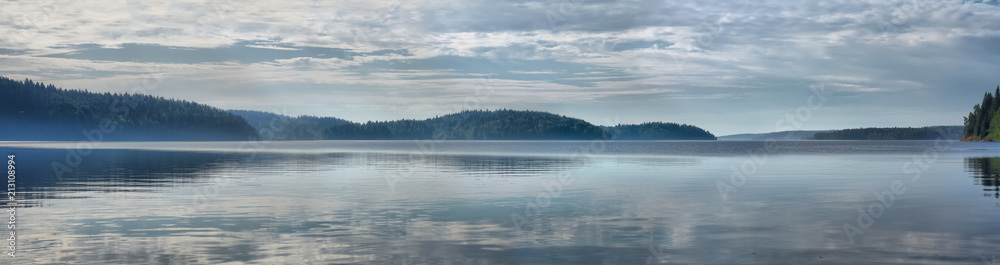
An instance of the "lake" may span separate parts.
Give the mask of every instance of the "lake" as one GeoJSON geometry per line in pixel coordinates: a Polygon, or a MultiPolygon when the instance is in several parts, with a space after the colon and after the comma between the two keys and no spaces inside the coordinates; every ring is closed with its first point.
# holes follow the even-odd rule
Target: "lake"
{"type": "MultiPolygon", "coordinates": [[[[995,264],[1000,247],[1000,144],[945,141],[466,141],[311,141],[307,142],[167,142],[153,143],[107,142],[92,146],[61,142],[0,142],[3,155],[16,155],[16,258],[0,258],[6,264],[684,264],[995,264]]],[[[3,199],[4,210],[12,203],[3,199]]]]}

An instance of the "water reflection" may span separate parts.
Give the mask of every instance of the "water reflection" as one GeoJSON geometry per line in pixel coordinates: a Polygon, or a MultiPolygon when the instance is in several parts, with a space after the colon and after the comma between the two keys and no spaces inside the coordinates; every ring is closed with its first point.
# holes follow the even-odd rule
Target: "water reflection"
{"type": "MultiPolygon", "coordinates": [[[[216,172],[224,168],[232,168],[242,162],[245,155],[227,154],[164,152],[156,152],[121,150],[94,150],[84,156],[65,150],[43,149],[3,149],[5,153],[16,154],[18,182],[22,207],[39,206],[42,199],[78,199],[89,198],[92,194],[111,193],[156,192],[161,188],[177,186],[194,185],[207,179],[217,176],[216,172]]],[[[6,205],[8,201],[2,200],[0,205],[6,205]]]]}
{"type": "MultiPolygon", "coordinates": [[[[16,149],[3,150],[17,155],[19,182],[23,207],[39,206],[38,201],[45,199],[83,199],[97,193],[159,192],[162,188],[196,186],[209,184],[215,179],[225,177],[238,177],[242,185],[260,185],[260,176],[298,175],[313,172],[359,169],[387,174],[391,172],[397,175],[418,175],[424,173],[456,173],[464,176],[483,177],[529,177],[578,168],[584,165],[585,159],[566,157],[473,156],[467,155],[419,155],[380,153],[323,153],[317,154],[271,153],[252,154],[236,153],[186,152],[127,150],[95,150],[81,158],[75,167],[65,161],[69,150],[49,149],[16,149]]],[[[0,200],[0,206],[5,206],[9,201],[0,200]]]]}
{"type": "Polygon", "coordinates": [[[64,160],[67,150],[16,149],[7,151],[18,155],[23,184],[30,195],[21,198],[37,203],[31,215],[45,218],[25,221],[37,224],[23,234],[30,234],[33,242],[24,244],[27,251],[47,254],[30,257],[34,263],[154,264],[275,263],[355,262],[379,264],[421,261],[431,250],[438,261],[464,263],[463,260],[497,260],[488,256],[502,246],[491,244],[516,239],[518,234],[511,227],[509,214],[517,210],[510,199],[494,201],[510,194],[495,189],[495,180],[543,177],[585,166],[588,162],[583,158],[502,156],[432,155],[416,156],[386,153],[337,153],[315,154],[276,153],[250,154],[121,150],[94,150],[69,174],[58,177],[49,165],[64,160]],[[389,189],[384,177],[389,174],[406,177],[396,192],[389,189]],[[192,211],[193,199],[203,199],[204,203],[192,211]],[[448,256],[461,257],[453,260],[442,258],[448,256]]]}
{"type": "Polygon", "coordinates": [[[1000,157],[980,157],[976,158],[966,158],[965,163],[967,170],[972,176],[976,185],[982,185],[984,193],[983,196],[988,197],[1000,198],[1000,157]]]}
{"type": "MultiPolygon", "coordinates": [[[[945,156],[899,197],[855,245],[846,244],[842,224],[855,221],[858,207],[873,203],[871,186],[883,189],[899,177],[900,167],[911,155],[771,155],[726,203],[719,198],[718,181],[728,181],[735,167],[748,160],[739,156],[628,156],[516,155],[424,154],[377,152],[319,153],[235,153],[96,150],[70,175],[56,179],[49,164],[65,159],[66,150],[21,150],[17,152],[28,182],[43,207],[25,208],[24,248],[25,264],[405,264],[758,264],[864,263],[901,264],[948,262],[974,264],[1000,246],[1000,236],[995,229],[998,214],[969,201],[982,201],[958,172],[969,171],[995,198],[1000,158],[973,158],[945,156]],[[511,214],[528,218],[518,228],[511,214]],[[572,181],[552,184],[567,175],[572,181]],[[397,177],[394,188],[388,182],[397,177]]],[[[642,144],[648,152],[697,146],[693,143],[642,144]]],[[[909,149],[916,142],[866,144],[856,148],[839,142],[835,150],[899,145],[909,149]]]]}

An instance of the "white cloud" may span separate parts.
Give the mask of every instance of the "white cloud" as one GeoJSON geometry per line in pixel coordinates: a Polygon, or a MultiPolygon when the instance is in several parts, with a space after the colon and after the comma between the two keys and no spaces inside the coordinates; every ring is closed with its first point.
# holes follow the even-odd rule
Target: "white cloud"
{"type": "MultiPolygon", "coordinates": [[[[759,112],[776,111],[785,104],[740,105],[740,96],[752,96],[764,101],[797,102],[786,98],[812,83],[826,83],[846,94],[876,92],[917,101],[941,94],[964,94],[948,90],[960,85],[962,93],[987,89],[996,84],[1000,51],[992,48],[1000,37],[1000,9],[993,5],[950,1],[845,1],[823,2],[769,1],[705,3],[693,1],[578,2],[568,10],[550,1],[497,2],[493,1],[173,1],[169,2],[90,0],[8,1],[0,18],[0,52],[0,73],[99,91],[120,91],[149,74],[141,69],[159,66],[158,73],[189,85],[204,84],[223,93],[203,95],[182,87],[166,94],[199,101],[222,102],[222,95],[249,97],[235,102],[252,101],[255,93],[236,94],[227,92],[256,86],[259,91],[280,87],[312,94],[311,105],[327,99],[338,104],[368,104],[388,108],[383,102],[392,102],[395,110],[414,110],[407,106],[456,103],[469,95],[467,86],[488,72],[499,75],[500,88],[490,104],[559,102],[585,110],[592,101],[611,106],[626,95],[661,95],[695,101],[706,107],[748,106],[759,112]],[[321,58],[296,55],[261,62],[188,64],[156,62],[77,60],[38,56],[83,50],[85,43],[114,48],[133,43],[189,48],[218,48],[251,41],[243,46],[285,52],[318,47],[348,49],[349,57],[321,58]],[[445,56],[473,58],[467,61],[431,60],[445,56]],[[551,24],[546,14],[560,14],[560,19],[551,24]],[[472,59],[485,59],[493,65],[483,66],[472,59]],[[927,95],[909,95],[917,89],[927,95]],[[566,99],[580,99],[576,105],[566,99]]],[[[955,112],[958,116],[966,111],[951,107],[927,112],[955,112]]],[[[645,107],[629,101],[619,107],[645,107]]],[[[305,114],[341,116],[319,111],[305,114]]],[[[388,118],[363,115],[353,119],[388,118]]],[[[883,103],[886,108],[906,106],[883,103]]],[[[289,105],[303,99],[289,98],[289,105]]]]}

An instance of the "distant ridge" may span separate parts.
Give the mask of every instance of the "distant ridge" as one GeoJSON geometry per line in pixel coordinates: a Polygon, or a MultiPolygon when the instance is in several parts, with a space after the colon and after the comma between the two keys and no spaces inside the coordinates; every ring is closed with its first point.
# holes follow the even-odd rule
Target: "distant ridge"
{"type": "Polygon", "coordinates": [[[469,110],[422,120],[404,120],[341,124],[330,127],[323,131],[324,139],[338,140],[387,139],[401,140],[414,139],[463,140],[593,140],[597,139],[618,140],[716,140],[715,136],[707,131],[692,125],[658,122],[652,122],[635,125],[597,126],[583,120],[550,113],[537,111],[500,109],[501,110],[469,110]]]}
{"type": "Polygon", "coordinates": [[[323,140],[322,131],[327,128],[336,125],[350,123],[352,122],[343,119],[331,117],[319,117],[303,115],[304,116],[292,117],[268,112],[247,110],[227,110],[228,112],[239,116],[243,118],[260,133],[264,139],[273,140],[323,140]]]}
{"type": "Polygon", "coordinates": [[[214,107],[193,102],[139,94],[95,93],[79,90],[63,89],[30,80],[17,81],[0,76],[0,140],[71,141],[158,141],[245,140],[259,137],[258,132],[242,118],[214,107]]]}
{"type": "Polygon", "coordinates": [[[779,141],[786,140],[933,140],[941,138],[951,140],[959,140],[962,136],[965,126],[929,126],[920,128],[902,127],[862,128],[835,130],[808,130],[786,131],[767,133],[757,133],[739,134],[720,136],[718,140],[752,140],[756,141],[775,140],[779,141]]]}
{"type": "Polygon", "coordinates": [[[963,137],[965,126],[930,126],[917,128],[907,127],[875,128],[861,128],[840,130],[816,133],[812,139],[819,140],[934,140],[938,139],[953,140],[959,140],[963,137]]]}
{"type": "Polygon", "coordinates": [[[709,132],[691,125],[659,122],[651,122],[633,125],[597,126],[580,119],[539,111],[499,109],[501,110],[469,110],[422,120],[411,119],[357,123],[338,118],[306,116],[293,117],[260,111],[238,110],[229,110],[229,112],[241,116],[257,129],[265,139],[284,140],[420,140],[426,139],[447,140],[592,140],[596,139],[619,140],[716,140],[715,136],[709,132]]]}
{"type": "Polygon", "coordinates": [[[221,141],[262,139],[277,140],[418,140],[425,139],[448,140],[717,140],[715,136],[706,130],[692,125],[663,122],[650,122],[639,124],[621,124],[613,126],[598,126],[577,118],[539,111],[502,109],[496,110],[469,110],[421,120],[372,121],[364,123],[357,123],[338,118],[307,116],[292,117],[267,112],[247,110],[223,110],[199,103],[140,94],[94,93],[81,90],[66,90],[28,80],[18,81],[0,76],[0,140],[30,141],[221,141]]]}

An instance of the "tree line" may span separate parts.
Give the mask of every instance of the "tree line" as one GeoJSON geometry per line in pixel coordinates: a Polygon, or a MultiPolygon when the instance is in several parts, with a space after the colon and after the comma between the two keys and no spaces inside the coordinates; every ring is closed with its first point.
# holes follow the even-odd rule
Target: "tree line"
{"type": "Polygon", "coordinates": [[[646,122],[648,123],[619,125],[612,127],[604,127],[611,135],[615,140],[717,140],[715,136],[707,131],[692,125],[671,123],[655,122],[646,122]]]}
{"type": "Polygon", "coordinates": [[[452,140],[583,140],[606,139],[635,140],[716,140],[715,136],[707,131],[692,125],[656,122],[610,126],[598,126],[580,119],[539,111],[501,109],[497,110],[469,110],[422,120],[411,119],[357,123],[331,117],[300,116],[295,117],[259,111],[239,110],[224,110],[193,102],[140,94],[120,93],[96,93],[79,90],[63,89],[30,80],[15,80],[0,76],[0,140],[87,140],[86,130],[106,125],[115,131],[101,136],[101,140],[161,141],[166,140],[237,140],[258,139],[281,140],[403,140],[429,139],[452,140]]]}
{"type": "Polygon", "coordinates": [[[79,90],[63,89],[28,79],[16,80],[0,76],[0,140],[88,140],[84,132],[96,128],[106,129],[99,140],[244,140],[258,138],[258,132],[242,118],[217,108],[193,102],[139,94],[119,93],[96,93],[79,90]]]}
{"type": "Polygon", "coordinates": [[[997,115],[998,110],[1000,110],[1000,86],[998,86],[994,94],[986,92],[981,103],[974,106],[972,111],[968,116],[964,117],[964,124],[965,126],[964,135],[961,140],[964,141],[995,141],[1000,140],[1000,115],[997,115]]]}
{"type": "Polygon", "coordinates": [[[469,110],[422,120],[410,120],[380,121],[363,123],[348,123],[331,126],[323,131],[323,139],[333,140],[392,139],[398,140],[417,139],[462,140],[583,140],[606,139],[635,140],[716,140],[715,136],[707,131],[692,125],[655,122],[634,125],[598,126],[580,119],[539,111],[501,109],[492,111],[486,110],[469,110]]]}
{"type": "Polygon", "coordinates": [[[228,110],[229,113],[235,114],[243,118],[254,128],[258,131],[263,139],[272,140],[323,140],[323,130],[335,125],[351,123],[351,122],[343,119],[331,117],[320,117],[304,115],[295,117],[267,112],[247,110],[228,110]]]}
{"type": "Polygon", "coordinates": [[[902,127],[880,128],[862,128],[817,132],[813,135],[812,139],[819,140],[934,140],[938,139],[957,140],[961,138],[965,127],[961,126],[933,126],[920,128],[902,127]]]}

